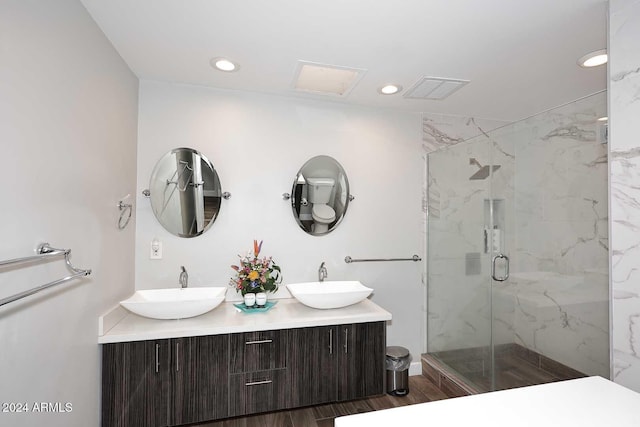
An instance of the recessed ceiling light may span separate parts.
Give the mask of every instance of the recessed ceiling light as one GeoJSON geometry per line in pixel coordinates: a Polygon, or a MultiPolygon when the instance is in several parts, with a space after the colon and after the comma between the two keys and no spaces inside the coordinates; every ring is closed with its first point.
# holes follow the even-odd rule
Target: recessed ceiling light
{"type": "Polygon", "coordinates": [[[402,90],[402,86],[394,84],[390,84],[382,87],[378,89],[378,93],[385,95],[392,95],[397,93],[401,91],[402,90]]]}
{"type": "Polygon", "coordinates": [[[606,63],[608,59],[607,53],[606,49],[601,49],[587,54],[583,56],[578,60],[578,64],[582,67],[588,68],[598,66],[606,63]]]}
{"type": "Polygon", "coordinates": [[[227,72],[231,72],[239,70],[239,65],[226,58],[217,57],[210,60],[210,64],[215,68],[221,71],[227,72]]]}

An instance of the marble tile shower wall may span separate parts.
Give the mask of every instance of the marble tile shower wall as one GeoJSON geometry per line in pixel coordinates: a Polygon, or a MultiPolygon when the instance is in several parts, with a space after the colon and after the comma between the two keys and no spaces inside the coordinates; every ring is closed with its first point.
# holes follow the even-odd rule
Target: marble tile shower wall
{"type": "Polygon", "coordinates": [[[611,209],[611,263],[613,306],[612,325],[613,379],[619,383],[640,392],[640,282],[638,278],[640,273],[640,191],[640,121],[640,52],[637,47],[640,36],[640,3],[636,0],[611,0],[609,18],[609,73],[611,132],[610,161],[611,187],[610,191],[611,209]]]}
{"type": "MultiPolygon", "coordinates": [[[[506,123],[502,122],[438,115],[423,115],[423,148],[428,154],[428,174],[425,188],[428,213],[427,235],[428,239],[428,350],[432,352],[462,348],[482,347],[489,345],[491,332],[490,287],[488,271],[489,255],[484,253],[485,202],[489,197],[489,181],[468,179],[479,170],[477,166],[468,164],[472,157],[483,165],[489,164],[491,155],[487,135],[490,130],[506,123]]],[[[511,176],[507,162],[501,160],[494,162],[503,164],[505,174],[511,176]]],[[[500,184],[494,186],[496,191],[500,184]]]]}
{"type": "Polygon", "coordinates": [[[495,223],[501,231],[501,250],[511,257],[511,279],[493,286],[493,339],[496,344],[514,342],[589,374],[608,375],[608,314],[607,165],[606,146],[600,143],[598,118],[606,114],[606,94],[602,93],[490,132],[484,131],[479,136],[431,154],[429,164],[429,351],[486,346],[490,341],[491,328],[489,266],[489,255],[484,253],[483,230],[488,224],[486,211],[489,197],[497,201],[495,223]],[[491,194],[488,180],[468,180],[478,167],[469,165],[469,158],[475,158],[485,166],[493,157],[493,164],[502,166],[493,175],[491,194]]]}
{"type": "Polygon", "coordinates": [[[496,293],[514,303],[514,312],[504,322],[512,321],[514,342],[588,374],[607,376],[609,371],[608,294],[608,215],[607,147],[601,140],[601,123],[596,120],[606,114],[606,93],[601,93],[518,123],[516,127],[530,134],[524,139],[513,139],[515,158],[515,245],[513,253],[512,278],[496,293]]]}

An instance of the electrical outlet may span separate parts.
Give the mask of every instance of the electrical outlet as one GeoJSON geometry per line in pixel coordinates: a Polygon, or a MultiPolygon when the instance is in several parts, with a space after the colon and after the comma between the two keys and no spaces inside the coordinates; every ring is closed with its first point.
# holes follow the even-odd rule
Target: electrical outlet
{"type": "Polygon", "coordinates": [[[158,239],[154,239],[151,243],[150,250],[150,259],[162,259],[162,243],[158,239]]]}

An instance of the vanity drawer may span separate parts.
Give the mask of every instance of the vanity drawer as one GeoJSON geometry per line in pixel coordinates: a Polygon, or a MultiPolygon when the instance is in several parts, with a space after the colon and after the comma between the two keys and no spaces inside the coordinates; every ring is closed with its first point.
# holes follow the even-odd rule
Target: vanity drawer
{"type": "Polygon", "coordinates": [[[229,375],[230,381],[229,393],[231,397],[229,402],[230,416],[237,416],[283,409],[287,407],[288,384],[287,369],[270,370],[229,375]]]}
{"type": "Polygon", "coordinates": [[[287,331],[277,330],[265,331],[241,333],[231,335],[231,346],[230,369],[230,373],[239,373],[261,371],[284,368],[287,366],[287,331]]]}

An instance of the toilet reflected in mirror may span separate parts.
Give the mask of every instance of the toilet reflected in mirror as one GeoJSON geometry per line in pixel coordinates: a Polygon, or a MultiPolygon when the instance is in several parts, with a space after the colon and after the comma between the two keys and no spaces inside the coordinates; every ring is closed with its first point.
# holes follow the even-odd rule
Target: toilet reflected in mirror
{"type": "Polygon", "coordinates": [[[336,228],[343,218],[346,212],[350,198],[348,181],[346,173],[340,164],[331,157],[322,155],[314,157],[306,162],[299,171],[294,181],[291,196],[292,208],[294,217],[301,228],[309,234],[318,236],[327,234],[336,228]]]}
{"type": "Polygon", "coordinates": [[[313,222],[311,226],[311,230],[313,234],[322,234],[327,232],[330,224],[334,221],[336,217],[335,212],[330,203],[335,184],[335,179],[326,177],[322,178],[318,178],[308,177],[307,182],[308,201],[311,205],[311,212],[313,222]]]}

